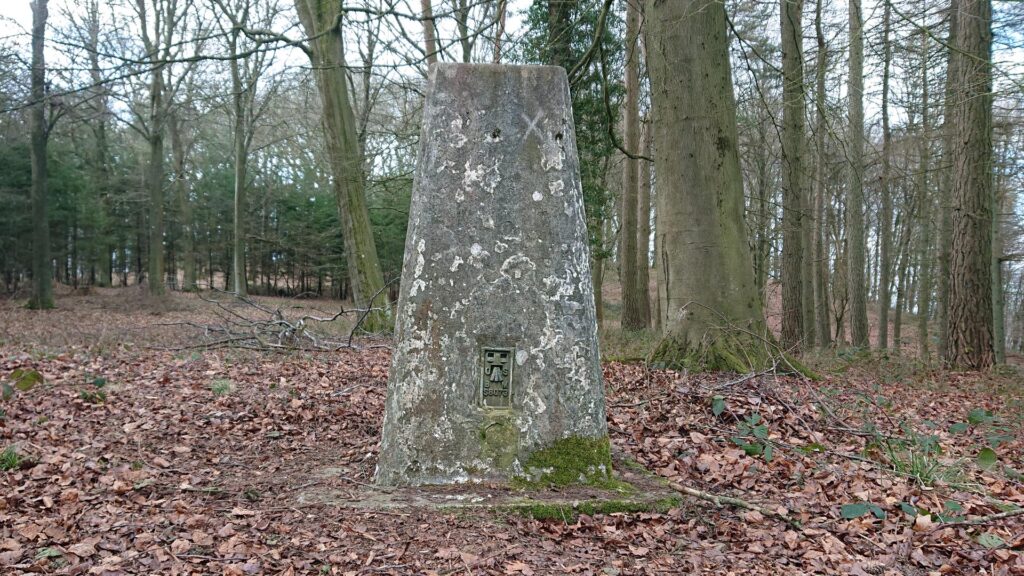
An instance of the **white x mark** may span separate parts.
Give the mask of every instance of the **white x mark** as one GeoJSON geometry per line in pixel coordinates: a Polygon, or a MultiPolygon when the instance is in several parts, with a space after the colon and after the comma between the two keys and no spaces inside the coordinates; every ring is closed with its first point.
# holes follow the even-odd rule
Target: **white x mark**
{"type": "Polygon", "coordinates": [[[543,139],[543,134],[537,125],[544,115],[543,111],[538,111],[534,119],[531,121],[525,113],[521,113],[522,119],[529,123],[528,127],[524,135],[524,139],[530,135],[528,134],[535,132],[538,138],[543,139]]]}

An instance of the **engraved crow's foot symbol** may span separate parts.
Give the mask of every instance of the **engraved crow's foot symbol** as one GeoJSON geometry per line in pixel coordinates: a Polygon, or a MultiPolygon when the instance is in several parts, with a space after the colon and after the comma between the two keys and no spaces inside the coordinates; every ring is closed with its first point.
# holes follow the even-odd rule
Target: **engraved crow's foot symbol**
{"type": "Polygon", "coordinates": [[[492,366],[490,369],[490,382],[499,382],[503,381],[504,377],[503,371],[500,366],[492,366]]]}

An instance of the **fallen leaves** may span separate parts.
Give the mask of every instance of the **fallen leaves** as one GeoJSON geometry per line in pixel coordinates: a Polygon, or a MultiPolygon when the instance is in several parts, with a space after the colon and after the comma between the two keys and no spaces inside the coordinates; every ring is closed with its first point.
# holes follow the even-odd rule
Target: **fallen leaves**
{"type": "MultiPolygon", "coordinates": [[[[389,358],[383,350],[275,356],[225,351],[179,355],[114,345],[103,352],[63,340],[57,354],[39,355],[8,345],[0,346],[0,378],[18,369],[43,374],[43,381],[5,401],[0,446],[17,445],[33,456],[31,466],[0,473],[0,572],[271,574],[595,574],[716,573],[724,566],[743,574],[1024,571],[1024,517],[1006,518],[986,526],[948,525],[939,515],[969,519],[990,515],[1006,506],[1024,505],[1021,483],[1004,473],[1004,467],[1021,458],[1021,437],[1003,439],[986,471],[974,465],[991,421],[1020,399],[1020,391],[999,391],[963,375],[937,374],[934,388],[897,380],[887,384],[855,372],[818,384],[767,375],[746,379],[645,370],[641,365],[605,364],[611,434],[616,449],[672,482],[756,503],[764,512],[690,499],[668,513],[581,515],[574,521],[544,521],[482,513],[451,514],[417,509],[373,513],[298,501],[303,490],[349,491],[373,479],[389,358]],[[946,460],[961,466],[970,489],[940,483],[926,488],[889,470],[864,431],[869,425],[887,435],[906,435],[904,423],[940,438],[946,460]],[[85,403],[79,395],[102,377],[106,400],[85,403]],[[744,444],[763,446],[758,456],[733,440],[742,434],[739,422],[749,422],[744,444]],[[843,519],[843,505],[864,504],[864,513],[843,519]],[[211,383],[224,380],[232,384],[222,395],[212,392],[211,383]],[[802,526],[796,529],[773,515],[791,518],[802,526]],[[763,447],[771,445],[774,453],[767,461],[763,447]],[[331,475],[313,474],[330,466],[331,475]]],[[[61,323],[69,326],[107,321],[88,310],[63,310],[61,323]]],[[[128,313],[114,321],[141,327],[152,321],[128,313]]],[[[9,310],[15,324],[27,322],[27,311],[9,310]]]]}

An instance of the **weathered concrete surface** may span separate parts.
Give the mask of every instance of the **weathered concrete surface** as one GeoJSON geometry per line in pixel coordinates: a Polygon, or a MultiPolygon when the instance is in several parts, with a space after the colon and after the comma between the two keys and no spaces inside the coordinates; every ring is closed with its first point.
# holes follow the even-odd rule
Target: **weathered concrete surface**
{"type": "Polygon", "coordinates": [[[681,495],[670,487],[666,480],[644,469],[634,461],[615,454],[617,484],[613,487],[603,487],[590,485],[526,490],[488,484],[437,485],[410,487],[392,487],[344,484],[331,486],[344,471],[328,468],[308,470],[307,475],[313,479],[322,478],[327,486],[308,487],[293,495],[295,506],[326,504],[354,510],[408,510],[412,508],[448,510],[471,509],[497,509],[523,513],[531,516],[570,519],[576,513],[651,512],[665,512],[668,508],[677,507],[682,501],[681,495]]]}
{"type": "Polygon", "coordinates": [[[565,72],[559,67],[439,64],[431,69],[407,236],[403,276],[396,321],[396,346],[390,376],[377,479],[383,485],[439,484],[536,476],[537,471],[523,469],[531,453],[568,438],[603,438],[607,435],[588,247],[571,104],[565,72]],[[509,353],[511,365],[494,367],[485,359],[485,351],[509,353]]]}

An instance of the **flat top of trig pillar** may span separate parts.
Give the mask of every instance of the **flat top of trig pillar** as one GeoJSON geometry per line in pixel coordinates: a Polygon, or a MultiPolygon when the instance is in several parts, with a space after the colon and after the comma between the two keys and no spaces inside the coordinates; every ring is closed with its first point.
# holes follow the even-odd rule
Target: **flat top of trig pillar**
{"type": "Polygon", "coordinates": [[[440,71],[446,74],[451,74],[464,71],[477,73],[502,74],[518,73],[523,75],[530,74],[552,74],[566,76],[566,72],[563,67],[551,65],[521,65],[482,63],[437,62],[430,66],[430,74],[440,71]]]}

